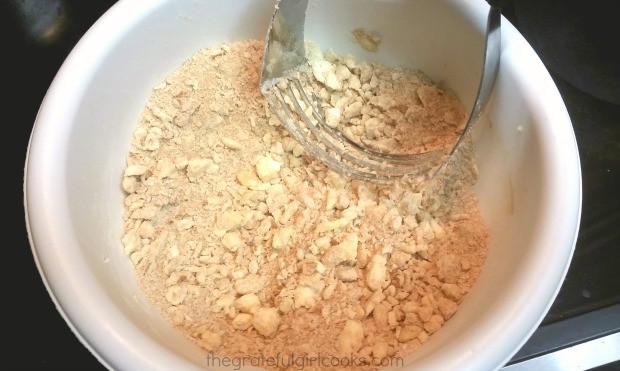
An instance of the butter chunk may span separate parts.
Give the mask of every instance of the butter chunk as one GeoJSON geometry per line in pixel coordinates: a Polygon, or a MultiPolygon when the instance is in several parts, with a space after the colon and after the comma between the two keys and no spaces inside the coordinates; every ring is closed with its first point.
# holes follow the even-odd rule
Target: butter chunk
{"type": "Polygon", "coordinates": [[[256,169],[258,176],[263,182],[267,182],[277,178],[281,169],[282,165],[281,163],[271,158],[272,157],[261,156],[258,161],[256,165],[256,169]]]}
{"type": "Polygon", "coordinates": [[[318,225],[317,228],[317,232],[322,233],[342,228],[350,224],[351,220],[347,218],[340,218],[335,220],[323,222],[318,225]]]}
{"type": "Polygon", "coordinates": [[[357,352],[361,348],[363,341],[364,337],[364,333],[362,325],[358,322],[353,320],[347,320],[343,329],[338,337],[338,342],[341,354],[351,354],[357,352]]]}
{"type": "Polygon", "coordinates": [[[274,337],[277,331],[280,324],[280,316],[276,308],[260,308],[255,311],[253,321],[253,325],[259,334],[267,338],[271,338],[274,337]]]}
{"type": "Polygon", "coordinates": [[[338,127],[341,117],[341,110],[338,108],[333,107],[335,108],[329,108],[325,110],[325,122],[329,127],[334,128],[338,127]]]}
{"type": "Polygon", "coordinates": [[[241,312],[246,313],[251,313],[256,308],[260,307],[260,301],[257,295],[253,293],[249,293],[251,294],[246,294],[236,299],[234,303],[236,308],[241,312]]]}
{"type": "Polygon", "coordinates": [[[275,249],[279,250],[284,249],[288,247],[292,237],[296,231],[291,227],[285,227],[277,229],[273,236],[272,245],[275,249]]]}
{"type": "Polygon", "coordinates": [[[375,254],[371,260],[366,279],[366,282],[369,288],[374,291],[381,289],[386,280],[387,276],[387,259],[381,254],[375,254]]]}
{"type": "Polygon", "coordinates": [[[196,181],[199,178],[206,173],[208,166],[213,163],[212,160],[206,159],[193,159],[189,161],[186,169],[188,178],[192,181],[196,181]]]}
{"type": "Polygon", "coordinates": [[[125,169],[124,176],[137,176],[142,175],[146,173],[148,169],[148,167],[141,165],[133,165],[129,166],[125,169]]]}
{"type": "Polygon", "coordinates": [[[176,169],[176,168],[172,160],[168,159],[162,159],[157,161],[157,163],[155,168],[153,172],[155,176],[156,176],[161,179],[170,176],[176,169]]]}
{"type": "Polygon", "coordinates": [[[240,247],[244,246],[244,243],[239,232],[235,231],[233,232],[229,232],[225,233],[221,240],[222,244],[230,251],[232,252],[236,252],[240,247]]]}
{"type": "Polygon", "coordinates": [[[333,267],[341,263],[346,262],[354,262],[357,256],[358,240],[358,236],[353,233],[346,234],[341,243],[331,247],[325,254],[322,259],[323,264],[324,264],[328,267],[333,267]]]}
{"type": "Polygon", "coordinates": [[[252,171],[241,171],[237,173],[236,178],[239,183],[249,189],[257,191],[264,191],[270,188],[269,183],[264,183],[260,181],[252,171]]]}
{"type": "Polygon", "coordinates": [[[232,325],[234,329],[242,331],[247,329],[251,327],[254,319],[253,315],[245,313],[239,313],[232,321],[232,325]]]}
{"type": "Polygon", "coordinates": [[[201,338],[199,342],[202,347],[210,351],[216,350],[221,344],[222,343],[221,336],[218,334],[214,332],[210,331],[207,330],[201,334],[201,338]]]}
{"type": "Polygon", "coordinates": [[[401,330],[398,337],[398,341],[402,343],[404,343],[412,340],[418,337],[422,330],[420,327],[416,326],[406,326],[402,328],[401,329],[401,330]]]}
{"type": "Polygon", "coordinates": [[[149,205],[143,207],[136,210],[131,214],[131,218],[134,219],[144,219],[148,220],[151,219],[156,216],[158,212],[161,208],[155,205],[149,205]]]}
{"type": "Polygon", "coordinates": [[[238,150],[242,149],[242,145],[234,139],[226,137],[222,137],[221,140],[225,147],[232,150],[238,150]]]}
{"type": "Polygon", "coordinates": [[[313,307],[316,303],[317,293],[311,288],[307,286],[300,286],[295,289],[294,294],[294,300],[296,308],[304,307],[309,309],[313,307]]]}
{"type": "Polygon", "coordinates": [[[242,214],[238,212],[234,211],[225,211],[218,217],[216,222],[218,227],[223,230],[229,231],[238,229],[243,224],[244,218],[242,214]]]}

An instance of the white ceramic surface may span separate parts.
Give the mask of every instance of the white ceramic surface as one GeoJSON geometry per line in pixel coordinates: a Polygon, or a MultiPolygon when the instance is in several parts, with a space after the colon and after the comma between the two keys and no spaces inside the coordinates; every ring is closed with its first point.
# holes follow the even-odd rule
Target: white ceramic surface
{"type": "MultiPolygon", "coordinates": [[[[122,192],[120,182],[134,127],[153,87],[200,48],[241,39],[264,37],[274,2],[263,0],[152,0],[120,0],[89,30],[63,65],[44,99],[31,137],[24,181],[26,217],[33,254],[44,281],[63,318],[81,340],[108,368],[120,370],[204,370],[205,354],[161,319],[136,286],[132,268],[121,247],[122,192]]],[[[502,32],[502,60],[495,91],[482,123],[477,127],[480,177],[475,188],[492,235],[490,251],[478,284],[466,298],[456,315],[415,354],[405,360],[408,368],[418,370],[496,370],[513,355],[537,327],[556,296],[572,257],[581,211],[581,185],[578,153],[569,117],[555,85],[538,57],[518,32],[504,18],[502,32]]],[[[394,64],[416,66],[454,89],[468,106],[473,102],[481,65],[483,33],[488,6],[484,0],[331,0],[317,0],[309,7],[307,37],[341,52],[352,52],[362,58],[394,64]],[[380,31],[383,39],[380,55],[363,52],[348,39],[348,30],[360,26],[380,31]]]]}

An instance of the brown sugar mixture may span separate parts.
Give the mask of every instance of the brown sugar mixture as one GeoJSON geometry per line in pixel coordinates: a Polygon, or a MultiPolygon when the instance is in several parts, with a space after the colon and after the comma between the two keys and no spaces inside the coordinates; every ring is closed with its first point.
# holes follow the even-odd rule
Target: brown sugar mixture
{"type": "MultiPolygon", "coordinates": [[[[465,147],[448,165],[445,172],[431,181],[416,185],[399,180],[385,186],[343,177],[308,155],[271,114],[258,88],[262,41],[246,40],[200,51],[156,87],[136,127],[122,184],[126,194],[122,245],[134,265],[140,286],[153,303],[182,333],[215,356],[247,361],[268,369],[283,369],[302,362],[307,369],[377,369],[391,361],[414,352],[448,321],[476,280],[487,253],[488,234],[470,186],[476,178],[472,147],[465,147]]],[[[329,104],[331,125],[343,125],[352,135],[396,147],[410,124],[425,122],[415,129],[420,146],[434,146],[433,133],[424,132],[424,126],[449,128],[439,141],[452,141],[466,118],[455,95],[438,87],[420,73],[411,73],[314,50],[310,61],[317,80],[315,89],[329,104]]]]}

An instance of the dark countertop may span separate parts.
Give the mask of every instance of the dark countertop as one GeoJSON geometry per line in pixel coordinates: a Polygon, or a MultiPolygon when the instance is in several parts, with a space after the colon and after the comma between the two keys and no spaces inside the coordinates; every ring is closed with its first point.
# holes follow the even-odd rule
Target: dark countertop
{"type": "MultiPolygon", "coordinates": [[[[503,13],[521,32],[535,49],[552,74],[566,104],[576,133],[581,159],[583,178],[583,209],[581,227],[573,261],[559,295],[541,326],[512,361],[518,362],[537,355],[620,330],[620,228],[620,200],[617,196],[620,188],[620,62],[616,56],[618,25],[612,12],[600,10],[606,1],[507,0],[503,13]]],[[[4,228],[10,233],[3,260],[2,283],[3,300],[1,368],[7,370],[105,370],[77,339],[57,312],[44,287],[31,254],[24,221],[22,181],[27,144],[38,108],[52,79],[73,46],[102,13],[116,2],[109,0],[3,0],[0,4],[0,24],[2,28],[3,62],[1,82],[4,125],[12,132],[18,132],[11,139],[19,153],[8,155],[13,181],[9,182],[9,225],[4,228]]],[[[620,365],[616,364],[605,369],[620,369],[620,365]]]]}

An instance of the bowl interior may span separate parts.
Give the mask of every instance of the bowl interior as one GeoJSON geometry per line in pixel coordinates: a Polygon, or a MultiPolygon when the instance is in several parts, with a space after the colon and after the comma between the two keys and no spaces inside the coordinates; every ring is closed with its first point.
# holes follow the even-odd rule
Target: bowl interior
{"type": "MultiPolygon", "coordinates": [[[[26,177],[26,209],[32,246],[44,280],[68,323],[103,362],[115,369],[204,369],[206,354],[176,332],[150,305],[136,285],[132,267],[120,244],[123,195],[120,183],[135,125],[153,87],[199,49],[230,41],[264,37],[274,3],[258,0],[217,1],[163,0],[148,2],[125,0],[114,6],[88,33],[66,61],[47,94],[36,122],[29,150],[26,177]]],[[[475,187],[485,219],[492,233],[490,249],[481,277],[454,317],[417,352],[405,360],[406,364],[418,370],[449,369],[491,369],[499,367],[518,349],[540,322],[556,295],[571,258],[580,214],[579,162],[572,127],[559,93],[538,57],[506,19],[502,27],[502,56],[500,71],[491,102],[477,129],[479,179],[475,187]]],[[[306,37],[342,53],[352,53],[365,60],[418,67],[455,90],[467,107],[473,103],[480,75],[487,6],[483,0],[422,0],[404,1],[316,0],[309,7],[306,37]],[[358,27],[381,32],[381,54],[365,52],[350,41],[349,31],[358,27]]]]}

